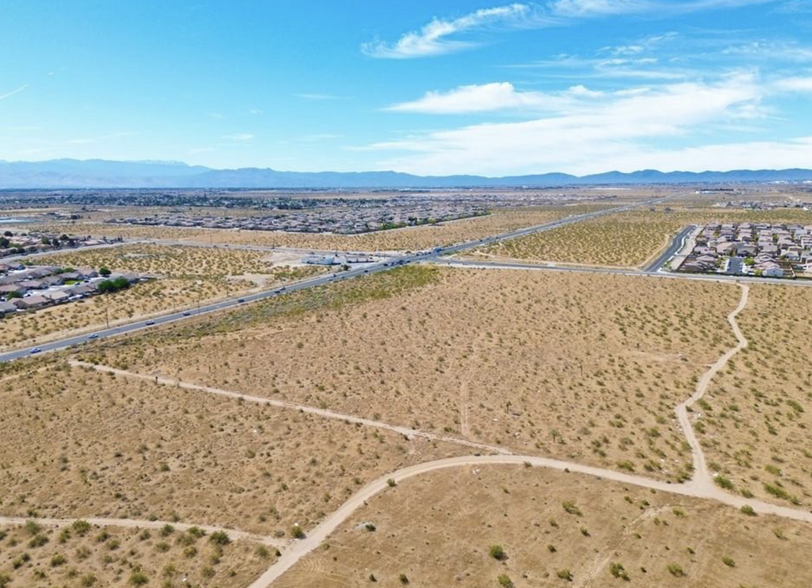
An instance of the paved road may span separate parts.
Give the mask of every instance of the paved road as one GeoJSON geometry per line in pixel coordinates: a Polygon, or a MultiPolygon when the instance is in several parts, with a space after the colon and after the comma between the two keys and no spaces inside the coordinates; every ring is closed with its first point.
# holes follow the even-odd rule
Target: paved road
{"type": "MultiPolygon", "coordinates": [[[[214,303],[206,304],[193,311],[175,312],[150,319],[139,320],[123,325],[99,330],[95,333],[99,339],[140,331],[152,327],[180,321],[192,317],[237,307],[243,304],[274,297],[286,293],[329,284],[338,281],[388,270],[412,263],[439,259],[442,255],[453,254],[483,245],[516,238],[539,232],[551,230],[570,224],[610,214],[621,212],[670,200],[680,196],[674,195],[667,197],[569,217],[526,228],[434,250],[429,253],[417,253],[400,256],[378,263],[334,274],[329,274],[295,283],[285,288],[259,292],[214,303]]],[[[56,351],[87,342],[91,335],[83,334],[49,342],[0,354],[0,362],[6,362],[37,354],[56,351]]]]}
{"type": "Polygon", "coordinates": [[[447,259],[432,259],[433,263],[463,268],[496,269],[538,271],[550,271],[580,273],[593,273],[641,277],[726,283],[769,284],[796,287],[812,287],[812,280],[799,280],[728,275],[724,274],[694,274],[686,273],[658,272],[630,269],[581,266],[572,266],[549,264],[539,264],[515,262],[482,261],[447,259]]]}
{"type": "Polygon", "coordinates": [[[692,225],[690,225],[678,233],[672,240],[670,244],[664,252],[653,261],[650,265],[645,268],[645,271],[652,272],[657,272],[679,251],[684,247],[685,241],[691,233],[696,227],[692,225]]]}

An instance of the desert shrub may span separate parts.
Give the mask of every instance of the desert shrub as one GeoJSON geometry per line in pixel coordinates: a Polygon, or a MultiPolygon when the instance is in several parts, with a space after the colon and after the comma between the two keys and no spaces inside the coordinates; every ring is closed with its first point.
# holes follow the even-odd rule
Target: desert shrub
{"type": "Polygon", "coordinates": [[[148,583],[149,579],[144,573],[140,571],[136,571],[130,576],[129,580],[129,584],[136,586],[142,586],[148,583]]]}
{"type": "Polygon", "coordinates": [[[212,533],[209,540],[216,545],[224,546],[232,543],[227,533],[223,531],[219,531],[212,533]]]}
{"type": "Polygon", "coordinates": [[[562,506],[567,513],[578,516],[582,516],[582,512],[574,502],[570,501],[566,501],[562,503],[562,506]]]}
{"type": "Polygon", "coordinates": [[[489,555],[493,558],[500,561],[504,561],[507,557],[506,553],[501,545],[497,544],[494,544],[489,547],[489,555]]]}
{"type": "Polygon", "coordinates": [[[734,486],[731,480],[721,475],[719,475],[714,478],[715,483],[722,488],[726,490],[732,490],[734,486]]]}
{"type": "Polygon", "coordinates": [[[502,588],[514,588],[514,584],[510,578],[507,574],[502,574],[498,576],[497,580],[499,584],[502,588]]]}
{"type": "Polygon", "coordinates": [[[561,569],[556,572],[556,576],[560,579],[568,581],[572,582],[571,581],[573,580],[573,576],[570,570],[568,569],[561,569]]]}
{"type": "Polygon", "coordinates": [[[610,566],[609,570],[611,575],[615,578],[623,579],[628,581],[629,579],[628,575],[624,567],[621,563],[613,562],[610,566]]]}

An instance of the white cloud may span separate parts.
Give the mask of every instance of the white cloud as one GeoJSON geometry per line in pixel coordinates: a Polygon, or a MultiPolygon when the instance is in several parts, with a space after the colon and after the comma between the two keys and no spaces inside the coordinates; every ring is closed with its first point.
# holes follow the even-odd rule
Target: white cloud
{"type": "Polygon", "coordinates": [[[25,90],[29,85],[28,82],[20,87],[5,94],[0,95],[0,100],[2,100],[10,97],[25,90]]]}
{"type": "Polygon", "coordinates": [[[406,33],[397,41],[393,43],[378,41],[362,44],[362,51],[367,55],[378,58],[403,59],[440,55],[475,46],[473,42],[449,38],[455,35],[491,27],[524,27],[537,26],[551,22],[551,18],[544,16],[538,5],[514,3],[509,5],[481,9],[455,19],[447,20],[436,18],[419,30],[406,33]]]}
{"type": "Polygon", "coordinates": [[[431,114],[463,114],[504,110],[556,110],[574,106],[573,98],[593,97],[601,94],[589,90],[581,85],[572,87],[567,91],[553,94],[531,91],[517,91],[510,82],[497,82],[485,84],[461,86],[447,92],[430,91],[418,100],[396,104],[384,109],[389,111],[431,114]]]}
{"type": "Polygon", "coordinates": [[[250,109],[249,112],[250,114],[255,115],[261,115],[263,114],[263,110],[259,109],[250,109]]]}
{"type": "Polygon", "coordinates": [[[779,80],[774,83],[774,87],[779,90],[801,92],[812,92],[812,77],[793,77],[779,80]]]}
{"type": "Polygon", "coordinates": [[[771,3],[778,0],[671,0],[667,1],[663,0],[553,0],[547,4],[553,14],[572,17],[585,17],[656,12],[673,14],[715,9],[734,8],[752,5],[771,3]]]}
{"type": "MultiPolygon", "coordinates": [[[[749,119],[759,112],[761,100],[768,90],[752,74],[736,74],[712,83],[680,83],[608,94],[599,98],[578,96],[578,91],[568,94],[574,100],[563,112],[519,122],[486,123],[408,137],[402,140],[376,144],[366,149],[400,151],[400,155],[382,162],[379,167],[424,174],[475,173],[494,175],[548,171],[566,171],[574,173],[589,173],[613,168],[624,162],[623,155],[645,153],[650,142],[665,139],[686,138],[719,125],[749,119]]],[[[658,167],[672,168],[665,160],[658,167]]]]}
{"type": "Polygon", "coordinates": [[[252,140],[254,137],[254,135],[249,133],[234,133],[236,134],[227,135],[223,137],[223,139],[235,141],[239,141],[243,142],[252,140]]]}
{"type": "Polygon", "coordinates": [[[307,100],[319,101],[334,100],[339,100],[344,99],[340,96],[328,94],[306,93],[298,93],[294,96],[307,100]]]}

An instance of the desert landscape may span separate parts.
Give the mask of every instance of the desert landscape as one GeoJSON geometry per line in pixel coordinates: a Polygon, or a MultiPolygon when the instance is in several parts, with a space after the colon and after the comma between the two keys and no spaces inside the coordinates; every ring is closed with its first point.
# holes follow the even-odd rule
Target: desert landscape
{"type": "Polygon", "coordinates": [[[284,588],[328,588],[369,586],[372,581],[381,586],[465,586],[489,588],[582,586],[596,588],[617,585],[679,587],[805,586],[812,582],[812,573],[805,561],[812,544],[810,525],[769,517],[753,517],[724,506],[623,485],[573,473],[554,472],[534,467],[485,465],[455,468],[412,478],[382,492],[353,514],[329,539],[323,548],[305,557],[273,586],[284,588]]]}
{"type": "Polygon", "coordinates": [[[71,304],[48,307],[35,313],[23,313],[6,317],[3,322],[3,334],[0,347],[10,348],[23,342],[42,342],[70,332],[90,330],[105,325],[154,315],[171,310],[193,308],[202,303],[263,288],[271,288],[316,275],[325,269],[314,267],[294,267],[267,262],[268,253],[218,248],[135,244],[50,255],[37,261],[68,267],[106,268],[119,272],[131,272],[154,278],[122,291],[94,297],[71,304]]]}

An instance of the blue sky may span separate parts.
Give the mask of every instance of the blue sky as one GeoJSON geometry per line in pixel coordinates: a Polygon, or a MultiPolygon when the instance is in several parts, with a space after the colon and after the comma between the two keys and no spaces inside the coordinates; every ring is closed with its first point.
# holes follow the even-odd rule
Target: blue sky
{"type": "Polygon", "coordinates": [[[812,0],[543,0],[539,2],[355,0],[1,0],[0,5],[0,160],[40,160],[65,157],[131,160],[175,160],[215,167],[269,167],[288,170],[396,170],[422,174],[468,173],[506,175],[560,171],[581,174],[612,170],[812,167],[812,0]]]}

